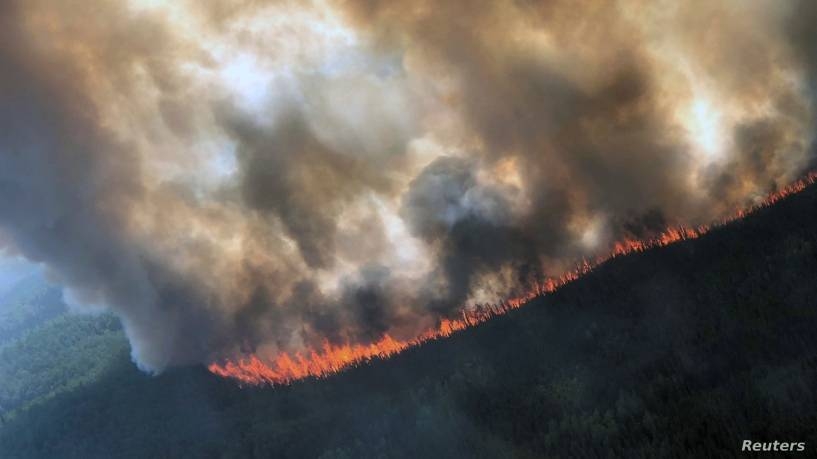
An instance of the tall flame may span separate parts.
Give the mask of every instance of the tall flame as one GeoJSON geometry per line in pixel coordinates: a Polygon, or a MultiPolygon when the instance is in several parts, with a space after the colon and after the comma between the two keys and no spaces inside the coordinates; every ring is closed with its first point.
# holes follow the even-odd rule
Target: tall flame
{"type": "Polygon", "coordinates": [[[787,196],[803,191],[806,187],[817,182],[817,172],[811,172],[805,177],[769,195],[759,203],[739,211],[711,225],[704,225],[693,228],[681,226],[669,228],[654,237],[642,240],[628,239],[615,243],[611,252],[592,261],[585,260],[573,269],[557,277],[545,279],[536,283],[523,295],[505,300],[499,304],[475,309],[462,310],[460,318],[442,318],[437,327],[426,331],[413,339],[402,341],[385,334],[382,338],[372,343],[335,345],[325,341],[320,348],[292,354],[281,353],[271,361],[265,361],[254,355],[233,361],[215,362],[208,366],[209,371],[217,375],[235,379],[244,384],[256,385],[267,384],[287,384],[297,380],[312,377],[321,378],[376,359],[384,359],[428,341],[447,337],[457,332],[518,308],[535,298],[550,293],[590,272],[600,265],[613,258],[700,237],[713,229],[744,217],[760,209],[774,204],[787,196]]]}

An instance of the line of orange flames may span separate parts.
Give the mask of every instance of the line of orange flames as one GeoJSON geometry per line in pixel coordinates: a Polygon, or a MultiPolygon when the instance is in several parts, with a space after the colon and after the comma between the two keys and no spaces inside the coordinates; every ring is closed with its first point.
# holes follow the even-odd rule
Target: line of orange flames
{"type": "Polygon", "coordinates": [[[550,293],[588,273],[603,263],[616,257],[699,237],[714,228],[724,225],[777,202],[788,196],[799,192],[817,181],[817,172],[812,172],[802,179],[766,197],[763,201],[711,225],[704,225],[694,228],[681,226],[668,229],[656,236],[645,240],[628,239],[615,243],[611,252],[592,261],[583,261],[574,269],[554,278],[548,278],[535,284],[524,295],[509,299],[497,305],[471,310],[462,310],[461,317],[441,319],[437,327],[429,330],[412,339],[404,341],[395,339],[387,334],[377,341],[367,344],[334,345],[326,340],[320,348],[290,354],[283,352],[267,363],[253,354],[235,361],[215,362],[208,366],[209,371],[217,375],[234,379],[243,384],[257,385],[264,384],[286,384],[309,377],[324,377],[375,359],[384,359],[428,341],[447,337],[457,332],[518,308],[534,298],[550,293]]]}

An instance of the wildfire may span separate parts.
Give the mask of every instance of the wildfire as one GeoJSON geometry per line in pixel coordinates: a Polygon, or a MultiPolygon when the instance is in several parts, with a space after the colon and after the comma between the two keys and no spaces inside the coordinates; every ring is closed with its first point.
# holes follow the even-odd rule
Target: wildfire
{"type": "Polygon", "coordinates": [[[759,203],[736,213],[712,225],[703,225],[693,228],[681,226],[667,229],[654,237],[641,240],[628,239],[615,243],[610,253],[591,261],[584,260],[574,269],[554,278],[548,278],[536,283],[523,295],[508,299],[499,304],[461,312],[461,318],[442,318],[437,327],[426,331],[415,338],[407,341],[396,340],[387,334],[377,341],[367,344],[355,344],[333,345],[326,340],[320,348],[292,354],[281,353],[273,361],[263,361],[254,355],[237,360],[209,364],[208,369],[214,374],[235,379],[242,383],[254,385],[267,384],[285,384],[308,377],[324,377],[375,359],[387,358],[404,350],[431,340],[447,337],[459,331],[486,321],[496,316],[518,308],[535,298],[553,292],[562,286],[575,280],[612,258],[699,237],[712,229],[744,217],[762,208],[767,207],[790,195],[800,192],[817,181],[817,172],[812,172],[802,179],[768,196],[759,203]]]}

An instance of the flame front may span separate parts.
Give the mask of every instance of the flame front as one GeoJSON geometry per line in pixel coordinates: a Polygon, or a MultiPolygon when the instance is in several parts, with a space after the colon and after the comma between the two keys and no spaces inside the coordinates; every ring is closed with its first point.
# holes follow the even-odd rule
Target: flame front
{"type": "Polygon", "coordinates": [[[535,298],[555,291],[564,285],[577,279],[612,258],[668,245],[685,240],[695,239],[713,229],[744,217],[762,208],[767,207],[790,195],[800,192],[817,181],[817,172],[811,172],[804,178],[768,196],[758,204],[738,211],[732,215],[714,224],[692,228],[680,226],[667,229],[653,238],[641,240],[626,239],[615,243],[611,252],[593,261],[584,261],[575,268],[555,278],[548,278],[536,283],[523,295],[509,299],[497,305],[475,309],[462,309],[460,318],[445,318],[440,320],[436,328],[428,330],[411,340],[402,341],[385,334],[380,340],[366,344],[332,345],[326,340],[320,348],[292,354],[281,353],[271,361],[265,361],[254,354],[234,361],[214,362],[208,366],[209,371],[220,376],[236,379],[242,383],[254,385],[269,384],[287,384],[297,380],[312,377],[321,378],[373,360],[388,358],[406,349],[428,341],[447,337],[457,332],[518,308],[535,298]]]}

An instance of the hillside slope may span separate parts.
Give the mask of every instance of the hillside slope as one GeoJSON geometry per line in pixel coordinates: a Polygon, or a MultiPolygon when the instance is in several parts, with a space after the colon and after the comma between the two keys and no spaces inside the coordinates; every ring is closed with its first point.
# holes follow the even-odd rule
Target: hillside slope
{"type": "Polygon", "coordinates": [[[116,360],[127,359],[127,341],[116,318],[111,315],[82,315],[64,314],[28,331],[19,338],[0,348],[0,406],[9,416],[22,407],[42,402],[46,399],[84,383],[94,381],[100,372],[116,360]]]}
{"type": "Polygon", "coordinates": [[[0,291],[0,346],[9,343],[37,326],[66,312],[67,308],[63,301],[60,289],[48,283],[41,272],[34,272],[14,282],[0,291]]]}
{"type": "Polygon", "coordinates": [[[140,374],[123,355],[92,381],[21,412],[0,429],[0,450],[3,457],[468,457],[738,457],[742,441],[806,441],[812,454],[817,446],[817,333],[817,188],[812,188],[698,239],[613,260],[583,278],[520,309],[444,340],[431,342],[392,358],[318,381],[303,381],[287,387],[241,388],[200,368],[178,369],[157,377],[140,374]]]}

